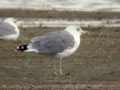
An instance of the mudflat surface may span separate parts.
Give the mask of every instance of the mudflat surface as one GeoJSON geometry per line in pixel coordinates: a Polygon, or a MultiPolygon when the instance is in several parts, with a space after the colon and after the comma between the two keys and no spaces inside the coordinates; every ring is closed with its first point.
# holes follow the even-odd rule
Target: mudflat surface
{"type": "Polygon", "coordinates": [[[120,17],[120,12],[91,12],[75,11],[65,11],[49,10],[32,10],[16,9],[0,9],[0,17],[10,17],[25,18],[45,18],[60,19],[66,19],[70,20],[68,19],[72,20],[77,19],[83,20],[90,19],[102,20],[100,19],[119,19],[120,17]]]}
{"type": "MultiPolygon", "coordinates": [[[[0,89],[3,90],[42,90],[79,90],[119,90],[120,88],[120,27],[107,27],[109,28],[101,27],[95,27],[97,28],[89,27],[83,27],[83,29],[87,30],[91,33],[87,36],[83,35],[81,38],[81,44],[78,50],[71,56],[63,59],[63,70],[65,74],[66,75],[59,75],[57,76],[53,74],[53,60],[57,60],[58,62],[58,59],[47,55],[38,54],[34,53],[25,53],[17,51],[16,48],[17,46],[23,44],[27,44],[34,37],[40,35],[42,35],[48,32],[64,29],[65,28],[58,28],[60,27],[54,28],[40,27],[34,28],[25,28],[21,30],[21,34],[17,41],[4,40],[0,40],[0,89]]],[[[120,17],[120,12],[79,12],[71,11],[73,12],[65,11],[47,11],[22,10],[4,9],[0,9],[0,17],[5,18],[5,17],[30,18],[48,18],[69,19],[84,19],[82,20],[89,19],[98,19],[96,20],[105,19],[119,19],[120,17]]]]}
{"type": "Polygon", "coordinates": [[[110,28],[100,27],[96,28],[88,27],[83,27],[83,29],[87,29],[90,33],[88,36],[84,35],[81,38],[81,44],[78,50],[71,56],[63,59],[63,71],[67,74],[60,76],[55,76],[53,73],[53,60],[59,60],[59,59],[46,55],[39,54],[33,53],[25,53],[17,51],[16,50],[17,45],[26,44],[34,37],[45,33],[57,30],[61,30],[64,28],[53,28],[41,27],[37,28],[26,28],[22,30],[21,29],[21,34],[18,40],[14,41],[4,40],[0,40],[0,86],[4,87],[5,88],[6,86],[23,85],[29,86],[32,85],[41,85],[46,84],[44,85],[55,84],[78,84],[83,83],[87,84],[87,85],[92,83],[95,84],[102,84],[119,85],[120,81],[120,28],[110,28]]]}

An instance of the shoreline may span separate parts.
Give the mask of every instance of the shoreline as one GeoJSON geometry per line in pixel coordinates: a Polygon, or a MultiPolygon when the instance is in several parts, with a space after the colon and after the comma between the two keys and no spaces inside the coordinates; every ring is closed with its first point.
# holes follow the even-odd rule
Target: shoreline
{"type": "Polygon", "coordinates": [[[30,89],[41,90],[39,89],[44,90],[49,90],[47,89],[54,90],[59,90],[57,89],[63,90],[67,90],[65,89],[69,90],[67,89],[72,90],[76,89],[83,90],[112,90],[110,89],[114,90],[118,90],[120,87],[120,85],[110,85],[96,84],[47,84],[43,85],[21,85],[23,86],[19,85],[9,86],[4,85],[0,88],[4,90],[7,89],[8,90],[8,89],[12,90],[10,89],[18,89],[22,90],[20,89],[25,90],[32,90],[30,89]]]}
{"type": "Polygon", "coordinates": [[[1,20],[7,17],[13,17],[19,19],[25,27],[41,27],[39,26],[48,27],[65,27],[69,25],[76,25],[85,26],[90,27],[88,26],[97,27],[119,27],[120,25],[120,12],[94,12],[96,11],[91,12],[87,11],[89,12],[84,11],[86,12],[80,11],[64,11],[48,10],[30,10],[24,9],[26,10],[22,9],[0,9],[0,16],[1,20]]]}

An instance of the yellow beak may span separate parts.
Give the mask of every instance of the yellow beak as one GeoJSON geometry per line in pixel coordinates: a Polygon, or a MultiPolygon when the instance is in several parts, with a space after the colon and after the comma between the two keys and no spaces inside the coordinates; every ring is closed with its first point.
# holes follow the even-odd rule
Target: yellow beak
{"type": "Polygon", "coordinates": [[[19,29],[23,28],[23,25],[22,24],[18,24],[17,26],[19,29]]]}
{"type": "Polygon", "coordinates": [[[84,31],[83,34],[88,35],[89,35],[89,32],[88,31],[84,31]]]}

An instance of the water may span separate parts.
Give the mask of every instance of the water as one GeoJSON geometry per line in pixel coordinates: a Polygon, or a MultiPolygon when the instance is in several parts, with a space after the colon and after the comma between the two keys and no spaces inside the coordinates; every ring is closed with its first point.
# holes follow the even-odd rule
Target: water
{"type": "Polygon", "coordinates": [[[85,11],[120,11],[120,0],[1,0],[0,3],[0,8],[16,8],[31,9],[38,9],[47,10],[45,9],[49,10],[53,9],[58,10],[70,10],[85,11]]]}
{"type": "MultiPolygon", "coordinates": [[[[80,11],[120,11],[120,0],[1,0],[0,4],[0,8],[13,8],[30,9],[47,10],[67,10],[71,11],[75,10],[80,11]]],[[[69,25],[74,25],[87,26],[98,27],[96,26],[113,27],[119,27],[120,25],[120,19],[116,20],[115,19],[109,20],[98,20],[100,21],[94,20],[74,20],[70,21],[63,19],[65,20],[59,19],[49,19],[33,18],[25,19],[20,18],[21,22],[24,26],[25,27],[36,27],[40,26],[55,27],[65,27],[69,25]]]]}
{"type": "MultiPolygon", "coordinates": [[[[31,27],[66,27],[70,25],[76,25],[84,27],[120,27],[120,19],[111,19],[97,20],[74,20],[60,19],[50,19],[36,18],[17,18],[19,22],[19,23],[23,24],[24,28],[31,27]]],[[[0,18],[1,21],[3,18],[0,18]]]]}
{"type": "Polygon", "coordinates": [[[72,21],[74,20],[68,20],[70,21],[63,19],[65,20],[59,19],[43,19],[37,18],[34,18],[30,19],[20,19],[22,24],[27,28],[28,27],[41,27],[39,26],[46,27],[66,27],[70,25],[76,25],[86,27],[120,27],[120,19],[111,19],[97,20],[76,20],[72,21]]]}

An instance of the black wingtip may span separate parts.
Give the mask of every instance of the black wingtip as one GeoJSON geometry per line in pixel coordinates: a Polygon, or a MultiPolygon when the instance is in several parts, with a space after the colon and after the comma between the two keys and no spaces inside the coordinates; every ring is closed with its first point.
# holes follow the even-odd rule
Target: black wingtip
{"type": "Polygon", "coordinates": [[[28,47],[27,49],[28,44],[24,45],[21,45],[17,47],[17,50],[20,51],[24,51],[28,49],[28,47]]]}

